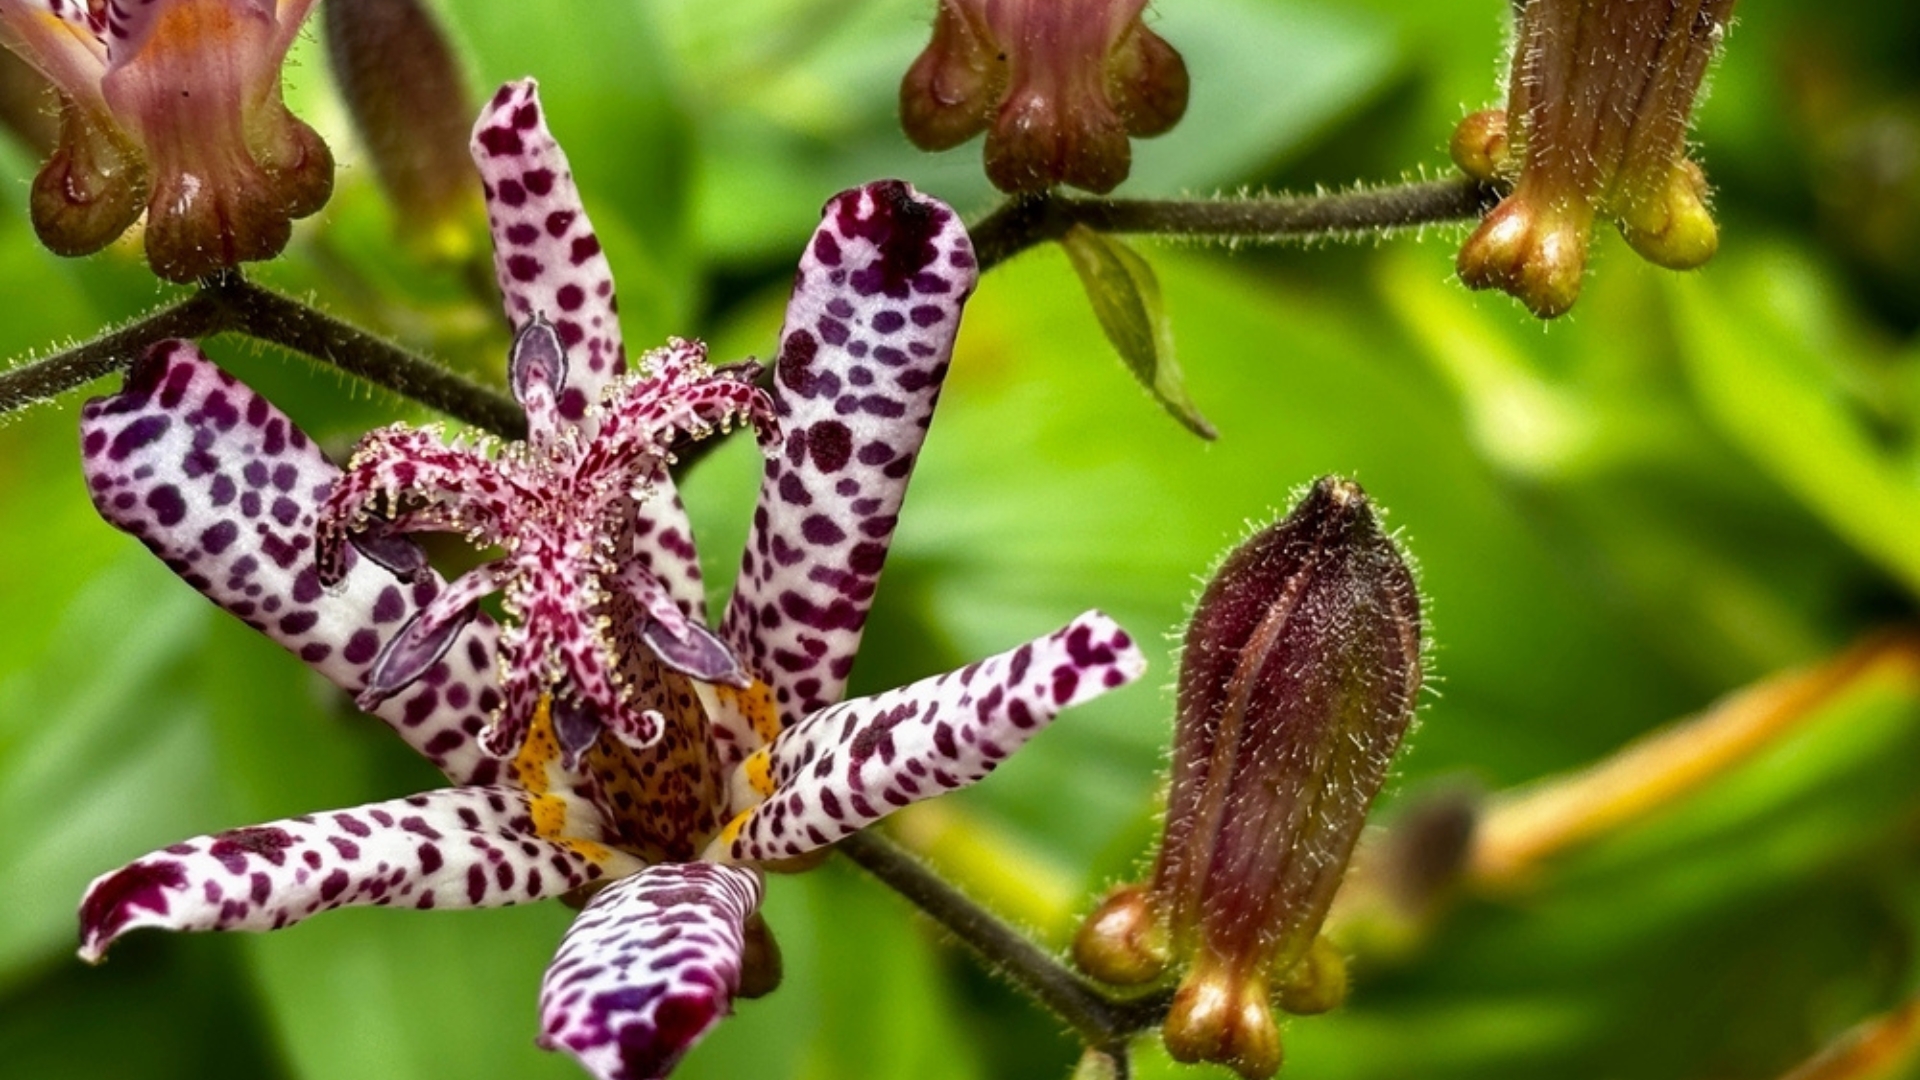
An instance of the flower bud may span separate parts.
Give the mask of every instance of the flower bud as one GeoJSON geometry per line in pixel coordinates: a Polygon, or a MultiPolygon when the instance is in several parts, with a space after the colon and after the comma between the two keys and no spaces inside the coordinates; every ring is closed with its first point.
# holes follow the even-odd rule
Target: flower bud
{"type": "Polygon", "coordinates": [[[48,248],[64,255],[88,254],[112,242],[145,211],[147,257],[156,274],[184,282],[243,261],[270,258],[286,245],[293,220],[316,212],[331,192],[332,159],[320,136],[286,110],[281,94],[280,67],[312,0],[281,0],[277,5],[230,0],[152,0],[134,6],[95,4],[0,4],[0,41],[52,81],[60,99],[60,126],[54,150],[34,182],[29,206],[36,231],[48,248]]]}
{"type": "Polygon", "coordinates": [[[1146,27],[1140,18],[1147,0],[940,0],[931,42],[902,80],[901,119],[909,139],[924,150],[945,150],[987,130],[985,164],[990,181],[1006,192],[1034,191],[1062,183],[1104,194],[1130,173],[1130,137],[1149,137],[1169,131],[1185,112],[1190,82],[1180,54],[1146,27]]]}
{"type": "Polygon", "coordinates": [[[1163,1035],[1175,1058],[1226,1063],[1252,1080],[1272,1075],[1281,1057],[1270,1000],[1291,1011],[1325,1011],[1345,997],[1345,965],[1318,934],[1394,753],[1408,726],[1422,675],[1420,604],[1411,573],[1357,484],[1325,477],[1284,521],[1258,533],[1228,556],[1197,604],[1187,635],[1179,683],[1172,781],[1163,838],[1150,885],[1119,890],[1084,924],[1074,956],[1092,975],[1119,983],[1150,968],[1140,958],[1161,955],[1188,963],[1163,1035]]]}
{"type": "Polygon", "coordinates": [[[1463,247],[1457,265],[1462,280],[1472,288],[1498,288],[1515,296],[1543,319],[1566,311],[1578,296],[1594,220],[1612,219],[1634,250],[1658,265],[1682,270],[1702,265],[1717,249],[1717,230],[1707,207],[1705,174],[1685,156],[1685,133],[1704,74],[1728,24],[1734,0],[1532,0],[1521,7],[1505,112],[1478,112],[1461,123],[1450,148],[1458,166],[1480,179],[1516,178],[1514,190],[1492,211],[1463,247]]]}
{"type": "Polygon", "coordinates": [[[463,212],[480,209],[479,186],[472,177],[467,151],[475,107],[457,57],[433,12],[419,0],[328,0],[323,8],[330,65],[382,188],[394,206],[402,235],[414,242],[443,247],[455,241],[445,233],[458,231],[463,212]]]}

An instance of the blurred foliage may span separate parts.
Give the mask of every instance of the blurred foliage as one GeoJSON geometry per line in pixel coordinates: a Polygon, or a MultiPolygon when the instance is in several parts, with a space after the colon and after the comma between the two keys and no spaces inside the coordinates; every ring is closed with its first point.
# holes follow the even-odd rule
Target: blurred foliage
{"type": "MultiPolygon", "coordinates": [[[[1174,631],[1211,560],[1320,473],[1362,481],[1419,562],[1431,620],[1433,687],[1381,818],[1442,789],[1500,790],[1582,765],[1765,674],[1826,658],[1870,630],[1911,619],[1920,582],[1920,9],[1886,0],[1779,0],[1744,7],[1695,130],[1724,230],[1719,258],[1685,278],[1649,269],[1608,238],[1574,314],[1544,327],[1503,297],[1468,295],[1450,280],[1458,228],[1366,247],[1225,251],[1145,242],[1191,394],[1221,435],[1209,446],[1182,429],[1119,369],[1062,251],[1023,254],[982,281],[889,566],[854,689],[886,687],[997,651],[1099,604],[1153,645],[1156,677],[1072,714],[984,785],[903,823],[971,889],[1060,944],[1081,907],[1143,859],[1167,736],[1174,631]]],[[[343,912],[280,934],[230,939],[136,935],[98,972],[72,961],[71,909],[89,877],[182,835],[419,790],[431,773],[292,661],[205,606],[86,507],[74,448],[75,397],[0,426],[0,594],[9,605],[0,650],[0,1054],[8,1076],[302,1078],[576,1076],[569,1061],[534,1050],[536,985],[569,914],[557,905],[478,914],[343,912]]],[[[1915,992],[1920,973],[1920,686],[1889,675],[1835,696],[1785,740],[1685,799],[1553,864],[1521,891],[1468,891],[1393,949],[1361,954],[1350,1004],[1285,1031],[1290,1077],[1770,1078],[1915,992]]],[[[894,85],[924,42],[932,0],[609,0],[563,19],[534,4],[444,4],[478,92],[535,74],[618,276],[628,341],[704,335],[720,356],[769,354],[795,254],[829,194],[877,175],[901,175],[971,213],[991,207],[975,144],[932,157],[911,150],[893,123],[894,85]]],[[[1494,99],[1507,0],[1161,0],[1154,18],[1195,75],[1191,110],[1174,134],[1139,145],[1131,196],[1341,183],[1440,170],[1452,122],[1494,99]]],[[[772,881],[767,914],[786,951],[787,985],[719,1028],[676,1074],[692,1078],[1066,1076],[1078,1052],[1051,1022],[849,867],[772,881]]],[[[344,124],[317,42],[305,41],[289,78],[293,108],[325,130],[342,164],[334,201],[259,278],[487,378],[498,378],[505,328],[485,300],[485,223],[472,221],[467,248],[426,252],[403,245],[344,124]]],[[[29,153],[0,147],[0,288],[17,299],[0,325],[0,353],[34,354],[138,312],[162,296],[128,246],[76,263],[34,247],[24,212],[29,153]]],[[[337,450],[370,425],[418,411],[286,358],[222,340],[211,350],[337,450]]],[[[758,467],[737,439],[701,465],[687,486],[712,581],[730,580],[758,467]]],[[[1148,1077],[1225,1075],[1162,1061],[1148,1041],[1141,1070],[1148,1077]]]]}

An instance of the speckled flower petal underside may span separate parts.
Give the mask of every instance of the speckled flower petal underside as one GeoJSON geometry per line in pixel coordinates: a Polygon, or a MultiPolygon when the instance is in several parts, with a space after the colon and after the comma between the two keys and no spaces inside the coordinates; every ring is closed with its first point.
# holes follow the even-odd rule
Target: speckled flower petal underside
{"type": "Polygon", "coordinates": [[[419,908],[496,907],[555,896],[595,880],[633,872],[640,865],[632,857],[595,843],[592,812],[557,796],[536,796],[514,787],[462,787],[203,836],[172,845],[93,881],[80,910],[82,958],[97,962],[114,939],[142,926],[179,930],[272,930],[337,907],[374,905],[419,908]],[[581,839],[548,839],[557,833],[581,839]]]}
{"type": "MultiPolygon", "coordinates": [[[[278,408],[215,366],[190,342],[159,342],[132,368],[120,393],[90,401],[82,410],[83,467],[92,499],[104,519],[138,538],[195,588],[293,653],[350,694],[360,695],[383,641],[430,601],[444,585],[430,571],[419,584],[402,584],[386,569],[350,550],[344,553],[345,577],[333,591],[322,587],[314,560],[315,514],[341,473],[278,408]]],[[[490,783],[499,775],[500,763],[482,754],[476,739],[498,702],[494,663],[499,629],[483,615],[474,619],[419,681],[370,710],[457,783],[490,783]]]]}
{"type": "Polygon", "coordinates": [[[714,844],[721,855],[736,860],[775,860],[794,857],[833,843],[905,805],[976,783],[1062,711],[1134,680],[1145,670],[1145,659],[1125,631],[1103,613],[1092,610],[1052,634],[954,672],[827,708],[782,733],[772,745],[753,754],[735,774],[736,806],[765,794],[767,800],[731,823],[714,844]],[[770,785],[771,792],[751,792],[756,781],[770,785]]]}
{"type": "Polygon", "coordinates": [[[776,363],[775,403],[785,442],[768,460],[753,527],[722,633],[749,668],[772,687],[784,725],[841,699],[911,473],[945,376],[962,308],[977,279],[974,253],[961,223],[953,211],[896,180],[847,191],[831,200],[799,267],[776,363]]]}
{"type": "MultiPolygon", "coordinates": [[[[566,156],[547,126],[534,79],[505,84],[482,112],[474,128],[471,150],[482,178],[493,241],[496,274],[510,322],[516,331],[538,315],[552,323],[566,351],[566,381],[558,401],[560,415],[577,423],[608,382],[627,368],[611,271],[583,205],[566,156]]],[[[635,530],[635,555],[666,587],[685,612],[699,622],[706,622],[703,584],[686,512],[670,477],[662,476],[646,507],[647,521],[635,530]]]]}
{"type": "Polygon", "coordinates": [[[655,1080],[664,1076],[707,1031],[729,1012],[740,981],[745,923],[760,904],[763,887],[758,871],[708,862],[654,866],[604,888],[573,922],[543,980],[540,1000],[543,1047],[570,1051],[598,1080],[655,1080]]]}

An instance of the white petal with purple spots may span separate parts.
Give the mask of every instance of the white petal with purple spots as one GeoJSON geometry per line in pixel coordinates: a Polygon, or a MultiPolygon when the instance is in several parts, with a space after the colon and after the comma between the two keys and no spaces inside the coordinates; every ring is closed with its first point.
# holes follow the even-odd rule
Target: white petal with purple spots
{"type": "Polygon", "coordinates": [[[541,987],[542,1047],[570,1051],[598,1080],[654,1080],[664,1077],[705,1032],[731,1011],[731,1002],[740,985],[745,924],[761,902],[763,884],[756,870],[706,863],[655,866],[604,888],[572,924],[547,972],[541,987]]]}
{"type": "MultiPolygon", "coordinates": [[[[91,401],[82,410],[83,467],[93,501],[104,519],[137,537],[192,586],[293,653],[350,694],[360,694],[383,643],[443,587],[437,575],[410,586],[351,550],[341,553],[346,575],[334,591],[323,588],[314,561],[316,511],[341,473],[282,412],[213,364],[192,343],[170,341],[157,344],[132,368],[120,393],[91,401]]],[[[405,691],[371,710],[456,782],[487,783],[498,774],[498,764],[481,753],[474,738],[498,702],[494,668],[497,628],[483,615],[461,632],[442,660],[405,691]]]]}
{"type": "Polygon", "coordinates": [[[94,880],[80,907],[81,957],[97,963],[111,943],[134,928],[155,927],[176,930],[272,930],[341,906],[400,906],[416,908],[498,907],[558,895],[603,877],[632,873],[639,865],[636,859],[598,844],[597,813],[575,801],[536,796],[516,788],[463,787],[203,836],[170,846],[94,880]],[[555,822],[564,822],[566,840],[547,839],[555,822]]]}
{"type": "Polygon", "coordinates": [[[854,658],[906,488],[946,372],[960,315],[978,275],[971,245],[957,214],[899,181],[884,181],[843,193],[827,203],[822,223],[803,256],[789,305],[775,372],[775,405],[785,439],[782,451],[770,456],[738,582],[722,632],[753,672],[773,688],[784,724],[840,699],[854,658]]]}
{"type": "Polygon", "coordinates": [[[824,709],[786,731],[741,766],[733,785],[735,805],[752,805],[754,776],[770,774],[775,788],[765,801],[728,827],[709,852],[735,860],[763,861],[790,858],[824,847],[911,803],[973,784],[1066,709],[1136,679],[1145,669],[1144,657],[1122,628],[1096,610],[1082,615],[1055,633],[951,673],[824,709]]]}

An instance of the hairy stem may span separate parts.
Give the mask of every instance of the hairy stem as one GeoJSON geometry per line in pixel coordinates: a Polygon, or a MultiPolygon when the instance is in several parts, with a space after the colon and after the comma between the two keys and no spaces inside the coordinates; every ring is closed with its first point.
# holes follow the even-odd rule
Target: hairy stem
{"type": "Polygon", "coordinates": [[[0,374],[0,417],[128,367],[131,362],[155,342],[175,337],[192,338],[207,336],[225,328],[226,313],[215,300],[202,293],[161,308],[119,329],[88,342],[37,361],[20,364],[0,374]]]}
{"type": "Polygon", "coordinates": [[[836,849],[935,919],[1022,990],[1074,1028],[1089,1045],[1123,1059],[1128,1038],[1158,1024],[1164,1017],[1170,997],[1162,994],[1125,998],[1111,995],[1066,967],[1059,959],[973,901],[894,842],[871,828],[840,841],[836,849]]]}
{"type": "Polygon", "coordinates": [[[100,338],[0,374],[0,416],[126,368],[156,342],[171,338],[202,338],[233,331],[300,353],[465,422],[510,438],[525,437],[525,419],[520,407],[508,396],[306,305],[247,281],[235,270],[205,278],[193,296],[158,310],[100,338]]]}
{"type": "Polygon", "coordinates": [[[506,395],[300,302],[245,281],[236,274],[211,278],[203,285],[207,293],[216,297],[228,314],[229,328],[308,356],[474,426],[514,439],[525,437],[525,417],[519,405],[506,395]]]}
{"type": "Polygon", "coordinates": [[[1030,247],[1062,236],[1076,224],[1101,232],[1154,234],[1262,241],[1374,238],[1397,229],[1480,217],[1498,200],[1497,188],[1463,176],[1336,193],[1213,200],[1126,200],[1066,197],[1050,192],[1010,200],[970,229],[982,272],[1030,247]]]}

